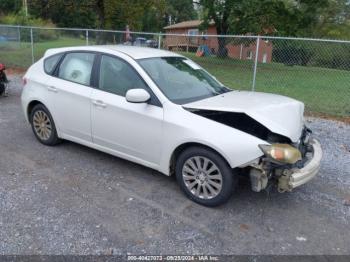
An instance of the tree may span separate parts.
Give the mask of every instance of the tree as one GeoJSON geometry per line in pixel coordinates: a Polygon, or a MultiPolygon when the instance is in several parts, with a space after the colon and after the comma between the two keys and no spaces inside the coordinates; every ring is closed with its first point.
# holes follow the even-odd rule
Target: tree
{"type": "Polygon", "coordinates": [[[98,19],[97,22],[97,28],[102,29],[100,28],[104,28],[105,24],[105,13],[104,0],[96,0],[94,3],[95,6],[98,19]]]}
{"type": "MultiPolygon", "coordinates": [[[[97,20],[98,28],[118,30],[125,30],[127,24],[132,31],[159,31],[162,26],[161,20],[164,15],[165,4],[165,0],[150,0],[146,1],[140,0],[89,0],[93,3],[92,7],[96,10],[98,15],[97,20]]],[[[105,42],[109,35],[105,33],[103,37],[99,37],[97,38],[103,42],[105,42]]]]}
{"type": "MultiPolygon", "coordinates": [[[[76,27],[124,30],[127,24],[132,31],[150,31],[157,32],[170,22],[176,23],[197,18],[197,13],[194,7],[194,3],[198,5],[202,11],[202,17],[203,21],[202,28],[208,27],[210,23],[215,22],[217,33],[222,35],[231,34],[275,35],[288,36],[346,38],[350,38],[350,0],[194,0],[83,0],[79,1],[73,0],[28,0],[29,13],[36,18],[51,20],[60,27],[76,27]]],[[[22,8],[22,0],[0,0],[0,14],[18,13],[22,8]]],[[[226,39],[219,38],[219,50],[225,55],[226,39]]]]}
{"type": "Polygon", "coordinates": [[[37,18],[41,18],[47,20],[51,20],[60,27],[79,27],[88,28],[95,27],[95,23],[96,19],[95,10],[91,6],[91,0],[83,0],[79,1],[71,0],[28,0],[28,4],[29,14],[37,18]]]}
{"type": "Polygon", "coordinates": [[[344,39],[350,39],[350,2],[347,0],[330,0],[328,6],[323,11],[318,18],[318,21],[306,32],[304,32],[305,35],[309,35],[311,37],[327,38],[344,39]]]}
{"type": "Polygon", "coordinates": [[[0,15],[3,14],[15,13],[19,12],[22,8],[22,0],[1,0],[0,3],[0,15]]]}
{"type": "Polygon", "coordinates": [[[234,7],[231,11],[230,17],[229,28],[230,33],[237,34],[248,34],[259,35],[276,34],[282,25],[285,27],[284,23],[289,19],[288,12],[285,5],[283,1],[275,0],[249,0],[247,1],[235,1],[234,7]]]}
{"type": "Polygon", "coordinates": [[[88,28],[95,27],[96,16],[94,10],[90,6],[90,0],[83,0],[79,1],[71,0],[49,0],[48,6],[49,10],[49,18],[60,27],[77,27],[88,28]]]}
{"type": "Polygon", "coordinates": [[[49,10],[50,5],[50,1],[48,0],[28,0],[28,8],[29,14],[35,17],[39,17],[43,19],[49,19],[50,17],[50,8],[49,10]]]}
{"type": "Polygon", "coordinates": [[[125,30],[126,24],[134,31],[140,31],[142,28],[142,22],[144,13],[153,3],[154,5],[154,0],[142,1],[144,0],[105,0],[106,28],[111,29],[125,30]]]}
{"type": "MultiPolygon", "coordinates": [[[[318,23],[320,15],[329,8],[330,2],[335,0],[199,0],[198,4],[202,5],[203,11],[203,17],[204,21],[203,26],[208,26],[211,21],[215,21],[215,26],[218,34],[226,35],[227,34],[237,34],[270,35],[272,34],[294,36],[303,36],[309,32],[318,23]]],[[[219,56],[225,56],[225,52],[226,38],[218,38],[219,46],[219,56]]]]}
{"type": "Polygon", "coordinates": [[[332,0],[283,0],[285,7],[285,12],[283,16],[278,16],[279,22],[276,27],[279,35],[310,37],[310,34],[315,26],[319,23],[320,19],[323,14],[330,6],[332,0]]]}
{"type": "Polygon", "coordinates": [[[165,17],[164,25],[170,24],[168,23],[171,22],[171,24],[178,23],[183,21],[192,20],[197,18],[197,14],[194,8],[194,5],[192,0],[167,0],[166,3],[165,17]]]}
{"type": "Polygon", "coordinates": [[[166,5],[169,3],[165,0],[159,0],[157,1],[156,1],[145,10],[142,21],[142,31],[147,32],[158,32],[162,30],[162,29],[166,24],[165,18],[166,14],[166,5]]]}
{"type": "MultiPolygon", "coordinates": [[[[236,1],[232,0],[202,0],[198,3],[203,7],[204,17],[204,21],[202,27],[208,27],[211,22],[214,21],[216,29],[217,34],[224,35],[228,34],[230,25],[229,23],[233,9],[235,8],[236,1]]],[[[227,57],[227,51],[225,47],[226,45],[226,38],[218,37],[218,57],[227,57]]]]}
{"type": "Polygon", "coordinates": [[[200,0],[198,3],[204,8],[204,23],[208,24],[212,19],[215,23],[218,34],[226,34],[230,33],[235,34],[270,34],[295,35],[300,35],[318,23],[320,15],[330,7],[330,1],[347,1],[345,0],[200,0]]]}

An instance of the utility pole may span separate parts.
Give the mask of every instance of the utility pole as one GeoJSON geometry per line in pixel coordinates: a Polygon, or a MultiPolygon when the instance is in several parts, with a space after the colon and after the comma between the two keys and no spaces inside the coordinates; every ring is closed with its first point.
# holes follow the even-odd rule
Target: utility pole
{"type": "Polygon", "coordinates": [[[25,11],[25,15],[28,16],[28,9],[27,0],[23,0],[23,7],[25,11]]]}

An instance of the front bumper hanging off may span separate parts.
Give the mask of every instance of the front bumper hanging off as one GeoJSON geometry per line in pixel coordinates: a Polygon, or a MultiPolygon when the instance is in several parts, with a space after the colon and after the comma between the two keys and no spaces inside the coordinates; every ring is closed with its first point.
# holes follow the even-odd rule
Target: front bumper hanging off
{"type": "Polygon", "coordinates": [[[310,139],[309,143],[312,148],[311,152],[311,156],[303,168],[299,168],[285,169],[282,174],[278,179],[278,191],[283,192],[290,191],[295,188],[306,183],[314,177],[319,171],[322,157],[322,151],[320,143],[315,139],[310,139]]]}

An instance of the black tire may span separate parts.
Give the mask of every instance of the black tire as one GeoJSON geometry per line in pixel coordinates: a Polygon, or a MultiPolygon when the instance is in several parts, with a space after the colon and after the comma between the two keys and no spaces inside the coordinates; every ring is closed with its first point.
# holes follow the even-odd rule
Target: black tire
{"type": "Polygon", "coordinates": [[[51,115],[48,109],[42,104],[38,104],[36,105],[35,105],[30,114],[30,121],[32,128],[34,134],[38,141],[44,145],[53,146],[61,142],[61,139],[59,139],[55,125],[55,124],[51,115]],[[50,135],[46,138],[45,139],[41,137],[40,136],[37,132],[34,125],[34,118],[35,114],[40,111],[40,112],[44,112],[46,114],[51,125],[51,130],[50,135]]]}
{"type": "Polygon", "coordinates": [[[0,84],[0,95],[1,97],[4,93],[5,91],[5,84],[1,83],[0,84]]]}
{"type": "MultiPolygon", "coordinates": [[[[221,205],[228,201],[232,194],[236,186],[237,182],[237,177],[235,173],[224,159],[218,154],[212,150],[208,149],[204,147],[197,146],[193,146],[188,148],[181,153],[177,159],[175,171],[177,180],[182,190],[187,196],[188,198],[197,203],[206,206],[212,207],[216,206],[221,205]],[[194,157],[203,157],[208,159],[217,166],[221,173],[222,179],[221,189],[218,194],[214,197],[209,199],[205,199],[197,196],[188,189],[185,183],[183,176],[183,169],[186,161],[194,157]]],[[[202,191],[204,191],[203,186],[202,187],[202,191]]]]}

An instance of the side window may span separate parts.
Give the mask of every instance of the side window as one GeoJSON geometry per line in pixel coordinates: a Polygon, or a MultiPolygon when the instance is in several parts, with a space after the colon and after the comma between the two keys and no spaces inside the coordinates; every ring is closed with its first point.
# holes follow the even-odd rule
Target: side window
{"type": "Polygon", "coordinates": [[[101,61],[99,83],[99,89],[113,93],[121,96],[125,96],[126,92],[130,89],[134,89],[141,88],[147,90],[147,87],[140,77],[130,65],[122,60],[110,56],[102,55],[101,61]]]}
{"type": "Polygon", "coordinates": [[[59,71],[58,77],[67,80],[81,84],[86,85],[90,84],[91,73],[95,56],[94,54],[80,52],[82,53],[68,53],[64,58],[60,66],[59,71]]]}
{"type": "Polygon", "coordinates": [[[44,62],[44,70],[47,74],[52,75],[54,69],[59,60],[62,56],[62,54],[57,54],[55,55],[54,55],[45,59],[44,62]]]}

